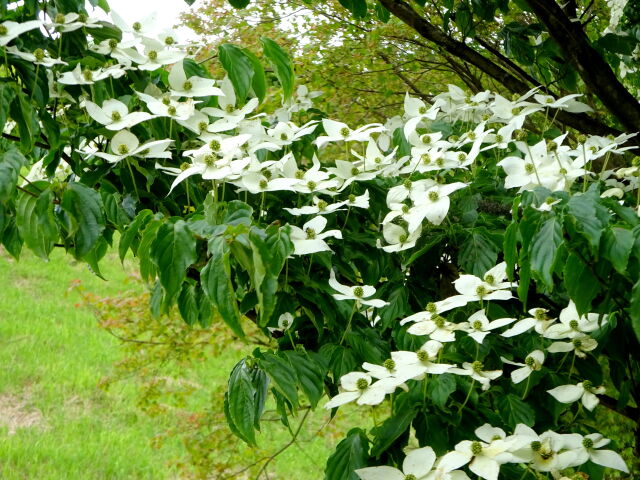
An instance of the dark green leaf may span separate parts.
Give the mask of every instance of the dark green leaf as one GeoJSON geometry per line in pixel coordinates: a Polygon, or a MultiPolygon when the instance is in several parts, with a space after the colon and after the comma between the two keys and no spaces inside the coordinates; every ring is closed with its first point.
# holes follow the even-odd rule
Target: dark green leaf
{"type": "Polygon", "coordinates": [[[119,256],[122,263],[124,259],[130,247],[135,256],[137,251],[137,245],[133,241],[144,228],[152,215],[151,210],[142,210],[131,223],[120,237],[119,244],[119,256]]]}
{"type": "Polygon", "coordinates": [[[11,256],[18,260],[22,249],[23,241],[19,234],[18,229],[13,219],[8,219],[10,220],[6,222],[2,237],[2,243],[8,252],[11,256]]]}
{"type": "Polygon", "coordinates": [[[228,382],[228,413],[231,421],[235,426],[241,438],[249,444],[254,446],[256,443],[255,438],[254,425],[256,409],[254,404],[256,393],[252,380],[251,371],[247,366],[243,358],[233,369],[228,382]]]}
{"type": "Polygon", "coordinates": [[[466,241],[462,244],[458,259],[458,263],[463,271],[480,277],[488,270],[496,265],[499,248],[486,233],[485,229],[474,229],[466,241]]]}
{"type": "Polygon", "coordinates": [[[79,259],[89,252],[105,228],[105,223],[102,200],[98,192],[78,182],[73,182],[68,184],[61,199],[61,206],[69,215],[72,221],[73,227],[71,235],[73,235],[75,256],[79,259]]]}
{"type": "Polygon", "coordinates": [[[561,220],[555,216],[547,220],[533,238],[530,251],[531,265],[531,270],[534,275],[546,285],[549,289],[553,289],[553,280],[552,275],[553,267],[559,247],[562,243],[562,229],[561,220]]]}
{"type": "Polygon", "coordinates": [[[273,69],[283,89],[284,96],[285,100],[289,99],[293,93],[293,88],[295,80],[293,66],[290,58],[286,52],[274,41],[266,37],[261,37],[261,42],[263,46],[264,55],[273,69]]]}
{"type": "Polygon", "coordinates": [[[387,451],[392,444],[409,429],[410,425],[416,414],[415,410],[411,408],[404,408],[388,418],[381,424],[373,429],[371,433],[374,435],[374,442],[370,453],[372,457],[379,458],[381,454],[387,451]]]}
{"type": "Polygon", "coordinates": [[[250,1],[251,0],[229,0],[229,3],[234,7],[238,9],[242,9],[249,5],[250,1]]]}
{"type": "Polygon", "coordinates": [[[629,257],[635,242],[634,234],[629,230],[622,228],[615,227],[605,231],[603,239],[603,256],[610,261],[615,269],[621,274],[625,275],[629,257]]]}
{"type": "Polygon", "coordinates": [[[630,303],[629,312],[631,319],[632,327],[636,335],[638,341],[640,342],[640,280],[638,280],[633,287],[631,293],[631,299],[630,303]]]}
{"type": "Polygon", "coordinates": [[[18,179],[20,170],[27,162],[26,158],[16,149],[12,147],[3,153],[0,163],[0,201],[5,201],[14,194],[18,179]]]}
{"type": "Polygon", "coordinates": [[[8,83],[2,82],[0,85],[0,131],[3,129],[7,119],[9,116],[9,110],[10,106],[16,95],[16,84],[12,83],[8,83]]]}
{"type": "Polygon", "coordinates": [[[258,360],[261,367],[267,374],[270,378],[274,386],[289,402],[296,409],[298,405],[298,395],[296,386],[298,382],[297,373],[293,366],[284,358],[278,355],[271,353],[264,353],[258,360]]]}
{"type": "Polygon", "coordinates": [[[230,249],[229,245],[224,237],[220,236],[211,239],[208,246],[211,257],[209,261],[202,271],[201,276],[202,288],[214,307],[228,326],[232,329],[234,333],[240,337],[244,336],[240,321],[240,314],[234,289],[230,278],[231,274],[229,259],[230,253],[230,249]]]}
{"type": "Polygon", "coordinates": [[[221,44],[218,48],[220,62],[227,73],[236,93],[237,97],[239,103],[244,103],[246,99],[252,83],[252,79],[254,75],[254,69],[253,64],[241,48],[231,44],[221,44]]]}
{"type": "Polygon", "coordinates": [[[532,427],[535,423],[535,411],[526,403],[517,396],[511,393],[500,396],[497,401],[497,405],[502,416],[502,417],[510,427],[515,428],[516,425],[522,423],[530,427],[532,427]]]}
{"type": "Polygon", "coordinates": [[[563,273],[564,285],[571,299],[573,299],[579,314],[584,314],[589,312],[592,301],[600,290],[600,284],[587,265],[576,254],[570,253],[565,263],[563,273]]]}
{"type": "Polygon", "coordinates": [[[29,99],[22,91],[18,91],[16,96],[13,100],[10,107],[11,118],[17,123],[20,136],[20,142],[22,147],[22,151],[26,153],[31,151],[36,141],[36,137],[39,132],[39,122],[35,111],[33,108],[29,99]]]}
{"type": "Polygon", "coordinates": [[[574,221],[575,227],[578,232],[582,233],[589,242],[594,252],[598,251],[601,236],[608,222],[610,215],[607,210],[600,202],[600,198],[598,189],[598,185],[594,183],[587,192],[574,194],[570,199],[567,205],[570,218],[574,221]]]}
{"type": "Polygon", "coordinates": [[[518,224],[514,220],[506,229],[503,242],[504,258],[507,265],[507,271],[509,279],[513,280],[514,276],[513,275],[518,256],[517,247],[518,224]]]}
{"type": "Polygon", "coordinates": [[[38,256],[46,260],[54,246],[59,234],[54,215],[53,194],[48,188],[47,182],[36,182],[26,187],[24,191],[19,193],[16,206],[16,214],[17,224],[20,234],[27,246],[38,256]]]}
{"type": "Polygon", "coordinates": [[[288,360],[295,369],[297,374],[299,385],[302,390],[308,398],[313,409],[324,394],[324,381],[326,374],[326,370],[322,365],[317,362],[311,354],[303,355],[305,354],[290,351],[285,352],[285,354],[288,360]]]}
{"type": "Polygon", "coordinates": [[[383,5],[378,2],[376,2],[374,7],[376,14],[378,18],[381,22],[386,23],[390,20],[390,13],[383,5]]]}
{"type": "Polygon", "coordinates": [[[177,303],[181,316],[186,323],[191,326],[195,325],[199,319],[199,307],[196,292],[196,288],[192,283],[186,282],[183,285],[177,300],[177,303]]]}
{"type": "Polygon", "coordinates": [[[251,245],[254,270],[253,275],[254,287],[257,293],[260,313],[259,325],[263,327],[268,325],[276,305],[276,293],[278,289],[278,278],[287,258],[293,251],[293,245],[288,235],[288,227],[278,228],[274,226],[269,228],[266,232],[253,228],[250,232],[249,237],[251,245]]]}
{"type": "Polygon", "coordinates": [[[457,386],[455,378],[452,374],[447,373],[440,375],[435,375],[429,382],[427,386],[427,392],[429,397],[433,403],[441,408],[444,408],[449,397],[456,390],[457,386]]]}
{"type": "Polygon", "coordinates": [[[149,282],[155,278],[156,268],[151,255],[151,246],[155,240],[158,230],[162,224],[162,221],[158,219],[153,218],[147,222],[142,232],[140,242],[136,253],[140,263],[140,273],[143,280],[149,282]]]}
{"type": "Polygon", "coordinates": [[[195,239],[184,220],[179,220],[174,223],[170,221],[164,222],[157,231],[156,237],[151,246],[150,255],[157,268],[159,278],[165,293],[165,302],[169,305],[180,291],[182,283],[186,276],[186,269],[195,262],[197,258],[195,249],[196,243],[195,239]]]}
{"type": "Polygon", "coordinates": [[[242,51],[251,62],[253,67],[253,75],[251,85],[254,93],[262,103],[266,95],[267,89],[265,69],[259,59],[249,50],[243,48],[242,51]]]}
{"type": "Polygon", "coordinates": [[[333,454],[328,458],[325,470],[325,480],[361,480],[354,470],[367,466],[368,454],[368,446],[369,442],[364,431],[358,428],[354,428],[348,432],[347,437],[338,444],[333,454]]]}

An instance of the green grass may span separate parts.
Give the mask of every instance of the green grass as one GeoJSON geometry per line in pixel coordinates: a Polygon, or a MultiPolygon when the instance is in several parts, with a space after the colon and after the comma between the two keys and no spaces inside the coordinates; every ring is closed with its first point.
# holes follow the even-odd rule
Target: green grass
{"type": "MultiPolygon", "coordinates": [[[[82,264],[77,264],[62,252],[56,251],[48,264],[26,252],[18,263],[0,250],[0,327],[0,417],[0,476],[3,480],[34,479],[154,479],[179,478],[169,464],[186,457],[185,447],[178,437],[171,438],[160,448],[151,447],[153,437],[176,425],[179,412],[150,418],[137,407],[139,387],[134,379],[117,382],[106,391],[98,387],[100,380],[114,373],[114,364],[123,358],[121,343],[98,326],[95,317],[76,292],[68,292],[72,283],[79,280],[87,291],[103,296],[113,296],[125,290],[143,291],[139,283],[128,281],[133,267],[123,268],[114,254],[109,254],[100,264],[107,281],[98,279],[82,264]],[[16,416],[16,410],[7,412],[7,406],[19,408],[18,412],[36,415],[36,425],[18,429],[12,436],[1,418],[8,414],[16,416]]],[[[318,411],[311,415],[296,444],[284,451],[270,467],[269,472],[276,478],[321,479],[327,455],[333,450],[337,435],[315,436],[327,419],[326,412],[318,411]]],[[[162,374],[181,376],[202,386],[190,398],[185,408],[196,411],[208,408],[212,391],[216,386],[225,385],[230,368],[251,348],[234,345],[219,358],[205,360],[180,372],[171,366],[162,374]]],[[[280,422],[266,422],[258,440],[261,452],[275,452],[289,441],[290,436],[280,422]]],[[[233,443],[218,446],[223,456],[226,448],[238,448],[233,443]]]]}

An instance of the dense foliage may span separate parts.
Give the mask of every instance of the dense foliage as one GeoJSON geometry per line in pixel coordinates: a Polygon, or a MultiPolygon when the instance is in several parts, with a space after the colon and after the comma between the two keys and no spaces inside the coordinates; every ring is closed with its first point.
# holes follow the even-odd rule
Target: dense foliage
{"type": "MultiPolygon", "coordinates": [[[[453,84],[427,102],[407,94],[397,114],[384,122],[350,126],[314,107],[311,92],[296,82],[291,59],[274,40],[260,38],[260,52],[225,42],[217,49],[217,60],[226,76],[217,80],[195,59],[197,47],[178,44],[170,31],[152,38],[143,20],[129,26],[113,13],[111,23],[88,16],[79,0],[29,1],[10,10],[1,3],[0,43],[4,50],[1,97],[0,229],[3,246],[17,259],[24,245],[45,260],[56,246],[85,262],[100,276],[100,261],[117,235],[121,259],[131,250],[150,289],[152,314],[161,315],[176,305],[186,323],[200,329],[223,322],[240,338],[251,321],[268,340],[231,371],[223,411],[234,434],[254,445],[267,399],[272,398],[285,427],[302,407],[333,409],[353,401],[377,417],[374,430],[350,429],[326,463],[326,479],[464,479],[473,474],[481,478],[603,478],[605,466],[628,474],[629,468],[594,423],[594,410],[606,407],[637,422],[639,396],[637,351],[640,334],[640,195],[638,169],[633,154],[636,101],[620,82],[610,88],[625,90],[635,103],[622,106],[598,96],[616,124],[608,125],[587,115],[594,110],[575,94],[554,96],[543,86],[508,97],[485,89],[471,95],[453,84]]],[[[390,10],[405,3],[383,1],[374,9],[384,20],[390,10]]],[[[367,3],[347,2],[356,16],[365,16],[367,3]]],[[[464,25],[457,11],[455,35],[467,35],[464,25]]],[[[599,95],[598,80],[581,78],[599,95]]],[[[630,13],[627,36],[638,31],[630,13]]]]}

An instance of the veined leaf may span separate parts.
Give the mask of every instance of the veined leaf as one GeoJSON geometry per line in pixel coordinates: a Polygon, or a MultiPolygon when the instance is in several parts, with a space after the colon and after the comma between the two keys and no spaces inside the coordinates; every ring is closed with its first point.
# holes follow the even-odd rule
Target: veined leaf
{"type": "Polygon", "coordinates": [[[119,256],[122,263],[130,247],[135,256],[136,255],[137,249],[137,245],[133,243],[137,235],[144,229],[152,214],[151,210],[142,210],[130,224],[121,236],[119,243],[119,256]]]}
{"type": "Polygon", "coordinates": [[[510,427],[515,428],[516,424],[522,423],[530,427],[532,427],[535,423],[535,411],[526,403],[517,396],[512,393],[499,397],[497,403],[499,410],[510,427]]]}
{"type": "Polygon", "coordinates": [[[27,161],[23,154],[15,148],[11,148],[4,152],[0,164],[0,201],[4,201],[11,197],[15,190],[18,180],[20,170],[27,162],[27,161]]]}
{"type": "Polygon", "coordinates": [[[338,444],[334,452],[327,461],[325,472],[325,480],[359,480],[359,477],[354,470],[367,466],[369,441],[364,431],[358,428],[354,428],[348,432],[347,437],[338,444]]]}
{"type": "Polygon", "coordinates": [[[240,437],[250,445],[256,445],[254,426],[256,410],[254,405],[256,394],[256,390],[253,384],[250,370],[247,366],[244,358],[234,368],[231,373],[228,384],[228,411],[228,419],[235,427],[240,437]]]}
{"type": "Polygon", "coordinates": [[[2,82],[4,83],[0,83],[0,130],[3,129],[9,114],[10,105],[15,97],[17,89],[15,88],[18,86],[14,83],[6,83],[2,82]]]}
{"type": "Polygon", "coordinates": [[[151,257],[158,270],[158,275],[165,294],[165,304],[170,305],[178,294],[185,278],[187,268],[196,261],[195,239],[184,220],[179,220],[175,222],[165,221],[159,228],[150,250],[151,257]]]}
{"type": "Polygon", "coordinates": [[[403,434],[407,433],[412,421],[416,415],[416,411],[411,408],[403,408],[392,415],[371,431],[374,436],[374,443],[371,449],[371,456],[379,458],[381,454],[388,450],[391,445],[399,439],[403,434]]]}
{"type": "Polygon", "coordinates": [[[260,102],[264,101],[267,89],[266,76],[264,67],[260,61],[252,52],[243,47],[242,51],[252,64],[253,68],[253,76],[251,80],[251,86],[255,95],[257,96],[260,102]]]}
{"type": "Polygon", "coordinates": [[[201,281],[202,287],[205,293],[226,324],[232,329],[234,333],[240,337],[244,337],[240,321],[240,314],[234,289],[231,280],[231,273],[229,260],[230,252],[230,247],[224,236],[218,236],[210,239],[208,247],[211,257],[201,273],[201,281]]]}
{"type": "Polygon", "coordinates": [[[293,66],[290,58],[286,52],[274,41],[266,37],[261,37],[261,42],[263,46],[264,54],[274,71],[283,89],[284,96],[285,100],[289,99],[293,93],[293,88],[295,80],[293,66]]]}
{"type": "Polygon", "coordinates": [[[247,97],[250,88],[252,84],[252,79],[254,75],[254,70],[253,63],[240,47],[227,43],[219,46],[218,50],[220,62],[227,73],[236,93],[239,102],[244,103],[247,97]]]}
{"type": "Polygon", "coordinates": [[[69,183],[63,194],[61,201],[61,206],[71,217],[73,224],[72,234],[74,238],[75,247],[74,249],[76,258],[81,258],[89,252],[102,233],[105,227],[105,223],[102,200],[98,192],[78,182],[69,183]]]}
{"type": "Polygon", "coordinates": [[[592,301],[600,290],[600,286],[598,280],[580,257],[573,253],[569,253],[563,271],[563,283],[570,297],[574,301],[578,313],[582,315],[589,312],[592,301]]]}
{"type": "Polygon", "coordinates": [[[603,256],[610,261],[615,269],[619,273],[624,275],[626,272],[628,260],[635,242],[634,236],[631,230],[617,227],[614,227],[605,231],[602,244],[603,256]]]}
{"type": "Polygon", "coordinates": [[[533,274],[539,278],[549,289],[553,289],[553,282],[552,273],[553,267],[559,247],[562,243],[562,227],[561,220],[555,216],[545,221],[540,229],[533,238],[530,249],[531,267],[533,274]]]}
{"type": "Polygon", "coordinates": [[[474,229],[469,237],[462,246],[458,258],[459,264],[463,271],[467,272],[480,277],[488,270],[496,265],[499,249],[489,236],[484,229],[474,229]]]}
{"type": "Polygon", "coordinates": [[[25,187],[25,191],[19,193],[16,208],[17,225],[21,236],[28,247],[38,256],[46,260],[54,246],[59,234],[53,211],[53,193],[48,187],[48,182],[35,182],[25,187]]]}
{"type": "Polygon", "coordinates": [[[598,185],[594,183],[587,192],[574,194],[567,203],[569,217],[573,219],[577,231],[583,234],[590,244],[594,253],[597,253],[602,233],[608,223],[610,215],[606,207],[601,204],[599,194],[598,185]]]}
{"type": "Polygon", "coordinates": [[[270,378],[274,386],[289,402],[293,408],[297,408],[298,404],[298,395],[297,391],[298,377],[296,371],[289,361],[283,356],[267,352],[261,355],[258,359],[260,365],[270,378]]]}

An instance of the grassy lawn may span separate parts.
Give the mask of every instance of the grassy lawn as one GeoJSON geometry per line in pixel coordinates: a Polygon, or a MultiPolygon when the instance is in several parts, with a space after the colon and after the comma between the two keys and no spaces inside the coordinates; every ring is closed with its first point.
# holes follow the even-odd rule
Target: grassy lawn
{"type": "MultiPolygon", "coordinates": [[[[173,377],[177,374],[196,387],[184,406],[167,408],[163,413],[152,417],[144,413],[138,405],[140,386],[134,378],[117,381],[106,391],[98,386],[103,378],[113,375],[115,363],[121,361],[124,353],[121,342],[99,327],[93,313],[69,287],[79,280],[86,291],[108,297],[129,289],[132,296],[144,292],[139,283],[130,280],[132,265],[123,268],[115,255],[111,254],[100,264],[107,283],[96,277],[82,264],[77,264],[62,252],[54,252],[50,262],[46,263],[26,252],[17,263],[4,252],[0,252],[0,328],[0,422],[0,476],[3,480],[26,479],[151,479],[182,478],[184,474],[174,466],[185,461],[189,449],[178,435],[165,435],[184,419],[185,412],[218,408],[213,392],[225,385],[229,370],[251,347],[234,344],[218,358],[204,358],[195,365],[169,366],[161,374],[173,377]],[[153,448],[153,438],[163,434],[162,448],[153,448]]],[[[337,430],[324,428],[323,435],[314,435],[327,422],[326,412],[313,412],[297,442],[270,464],[269,472],[276,478],[321,479],[325,460],[338,438],[337,430]]],[[[237,466],[237,471],[261,456],[274,452],[289,442],[290,436],[277,421],[267,422],[259,441],[260,448],[253,451],[230,438],[225,444],[216,439],[227,437],[213,436],[213,447],[223,455],[246,455],[246,462],[237,466]]],[[[253,478],[244,474],[236,478],[253,478]]]]}

